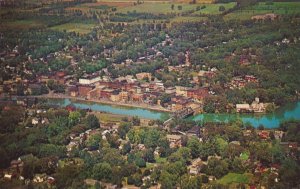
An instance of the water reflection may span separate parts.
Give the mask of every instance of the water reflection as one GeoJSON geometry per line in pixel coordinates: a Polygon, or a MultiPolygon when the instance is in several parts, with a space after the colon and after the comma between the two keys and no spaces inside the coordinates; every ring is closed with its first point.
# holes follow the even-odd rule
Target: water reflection
{"type": "Polygon", "coordinates": [[[279,127],[280,123],[285,121],[292,120],[300,120],[300,102],[296,102],[298,103],[292,103],[288,104],[285,106],[280,108],[273,113],[269,114],[202,114],[194,116],[189,119],[192,119],[196,121],[207,122],[228,122],[233,121],[239,119],[245,124],[250,124],[255,127],[262,125],[267,128],[274,128],[279,127]]]}
{"type": "MultiPolygon", "coordinates": [[[[300,100],[299,102],[287,104],[286,106],[280,108],[273,113],[269,114],[199,114],[188,118],[196,121],[207,122],[230,122],[240,120],[245,124],[250,124],[255,127],[262,125],[266,128],[274,128],[279,127],[280,123],[285,121],[292,120],[300,120],[300,100]]],[[[77,108],[86,109],[91,109],[95,111],[100,111],[128,116],[138,116],[142,118],[153,119],[160,119],[164,120],[168,119],[169,115],[167,113],[139,108],[126,107],[122,106],[110,105],[92,102],[82,101],[75,101],[68,99],[49,99],[48,102],[52,104],[61,106],[65,107],[71,104],[77,108]]]]}
{"type": "Polygon", "coordinates": [[[135,108],[122,106],[110,105],[92,102],[85,101],[81,101],[66,99],[50,99],[49,98],[48,103],[54,105],[58,105],[62,107],[65,107],[71,104],[77,108],[82,109],[90,109],[94,111],[106,112],[109,113],[122,115],[131,116],[138,116],[142,118],[151,119],[162,119],[164,120],[168,118],[168,114],[163,112],[155,111],[139,108],[135,108]]]}

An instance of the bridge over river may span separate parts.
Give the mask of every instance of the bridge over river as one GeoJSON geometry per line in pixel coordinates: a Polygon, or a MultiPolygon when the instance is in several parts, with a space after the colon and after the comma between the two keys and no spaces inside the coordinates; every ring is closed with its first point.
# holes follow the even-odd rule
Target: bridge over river
{"type": "Polygon", "coordinates": [[[170,118],[164,122],[164,126],[168,125],[174,118],[181,119],[182,119],[194,114],[194,110],[192,108],[188,107],[189,108],[184,108],[180,110],[178,110],[173,113],[172,113],[170,118]]]}

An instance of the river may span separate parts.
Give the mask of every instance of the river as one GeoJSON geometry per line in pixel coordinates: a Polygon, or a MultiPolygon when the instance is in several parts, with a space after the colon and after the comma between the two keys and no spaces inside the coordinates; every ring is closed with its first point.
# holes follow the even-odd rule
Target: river
{"type": "Polygon", "coordinates": [[[53,105],[57,105],[63,107],[65,107],[71,104],[80,109],[90,109],[94,111],[106,112],[109,113],[122,115],[127,116],[136,116],[147,119],[160,119],[165,120],[169,118],[169,114],[165,112],[163,112],[151,110],[140,108],[129,107],[113,105],[99,103],[95,102],[83,101],[79,100],[61,99],[56,99],[52,98],[54,99],[48,99],[48,103],[53,105]]]}
{"type": "MultiPolygon", "coordinates": [[[[187,118],[195,121],[208,122],[227,122],[231,121],[240,120],[245,124],[249,123],[250,124],[255,127],[262,125],[266,128],[275,128],[279,127],[280,123],[290,120],[300,120],[300,101],[294,103],[290,103],[278,109],[274,113],[266,114],[200,114],[187,118]]],[[[71,104],[77,108],[84,109],[90,109],[94,111],[100,111],[114,114],[118,114],[126,116],[137,116],[142,118],[151,119],[160,119],[165,120],[169,117],[168,113],[150,110],[139,108],[126,107],[120,106],[110,105],[98,103],[93,102],[79,101],[67,99],[50,99],[47,101],[51,104],[58,105],[64,107],[71,104]]]]}

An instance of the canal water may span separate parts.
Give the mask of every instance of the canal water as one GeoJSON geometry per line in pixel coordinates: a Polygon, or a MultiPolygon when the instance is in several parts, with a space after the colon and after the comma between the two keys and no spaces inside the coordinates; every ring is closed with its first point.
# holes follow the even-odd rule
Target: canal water
{"type": "Polygon", "coordinates": [[[300,101],[294,103],[290,103],[278,109],[273,113],[265,114],[202,114],[196,115],[188,119],[191,119],[195,121],[208,122],[227,122],[239,120],[243,122],[245,124],[249,124],[255,127],[262,125],[266,128],[278,128],[280,124],[280,123],[291,120],[300,120],[300,101]]]}
{"type": "MultiPolygon", "coordinates": [[[[255,127],[262,125],[266,128],[275,128],[279,127],[280,123],[290,120],[300,120],[300,101],[288,104],[278,109],[274,113],[266,114],[200,114],[187,118],[195,121],[206,122],[227,122],[239,120],[246,124],[250,124],[255,127]]],[[[118,114],[126,116],[137,116],[142,118],[151,119],[160,119],[165,120],[169,117],[168,113],[150,110],[145,109],[141,108],[136,108],[120,106],[103,104],[99,103],[66,99],[49,99],[48,103],[59,106],[64,107],[71,104],[77,108],[84,109],[90,109],[94,111],[100,111],[114,114],[118,114]]]]}
{"type": "Polygon", "coordinates": [[[141,118],[150,119],[160,119],[165,120],[169,118],[169,117],[168,113],[164,112],[155,111],[141,108],[137,108],[131,107],[121,106],[105,104],[93,102],[65,99],[48,99],[48,103],[53,105],[57,105],[61,107],[65,107],[71,104],[77,108],[82,109],[90,109],[94,111],[105,112],[109,113],[122,115],[127,116],[137,116],[141,118]]]}

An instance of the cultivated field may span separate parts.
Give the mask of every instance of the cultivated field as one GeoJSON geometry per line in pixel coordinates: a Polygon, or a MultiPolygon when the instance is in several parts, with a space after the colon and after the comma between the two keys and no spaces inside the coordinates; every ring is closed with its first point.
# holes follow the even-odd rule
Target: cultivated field
{"type": "Polygon", "coordinates": [[[67,24],[58,25],[50,28],[52,29],[60,31],[75,32],[81,34],[86,34],[90,32],[95,25],[95,24],[76,23],[65,23],[67,24]]]}
{"type": "Polygon", "coordinates": [[[44,24],[36,20],[30,19],[27,20],[17,20],[1,22],[0,25],[0,31],[3,30],[20,30],[34,28],[46,26],[44,24]]]}
{"type": "Polygon", "coordinates": [[[226,10],[235,6],[235,3],[221,4],[182,4],[176,3],[175,2],[174,7],[173,11],[171,7],[173,3],[155,3],[145,2],[144,4],[140,4],[140,5],[126,7],[122,8],[118,8],[118,12],[124,13],[136,11],[137,12],[143,12],[156,14],[171,13],[180,13],[192,10],[197,10],[195,9],[199,6],[203,6],[207,7],[203,9],[194,13],[195,14],[201,14],[199,13],[208,14],[217,14],[222,13],[218,10],[220,6],[224,6],[226,10]],[[182,6],[182,10],[178,10],[178,6],[182,6]]]}
{"type": "Polygon", "coordinates": [[[207,7],[203,9],[202,8],[199,12],[198,10],[196,13],[193,14],[218,14],[223,13],[219,11],[219,7],[222,6],[226,7],[225,8],[225,10],[227,10],[234,7],[237,4],[235,3],[224,3],[222,4],[208,4],[204,5],[207,7]]]}
{"type": "Polygon", "coordinates": [[[225,16],[225,19],[241,19],[245,20],[246,19],[250,19],[252,16],[261,14],[272,13],[283,15],[287,15],[298,14],[300,13],[300,2],[275,2],[271,5],[267,5],[267,4],[263,2],[256,5],[252,6],[251,6],[245,9],[236,11],[225,16]]]}

